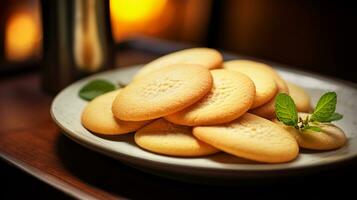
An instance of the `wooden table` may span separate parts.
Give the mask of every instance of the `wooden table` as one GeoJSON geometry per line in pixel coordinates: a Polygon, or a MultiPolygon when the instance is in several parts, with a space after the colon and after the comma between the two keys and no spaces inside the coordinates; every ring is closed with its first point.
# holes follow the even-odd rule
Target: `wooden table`
{"type": "MultiPolygon", "coordinates": [[[[0,156],[4,161],[0,162],[1,181],[10,184],[2,193],[11,194],[16,197],[21,196],[21,191],[40,185],[35,194],[47,198],[64,198],[69,196],[86,199],[148,198],[157,199],[182,199],[201,198],[218,199],[232,195],[236,198],[243,197],[251,198],[256,197],[283,197],[287,198],[291,196],[304,198],[307,192],[315,192],[315,197],[328,196],[332,193],[339,193],[340,197],[354,192],[351,188],[356,187],[351,183],[357,181],[357,163],[353,161],[332,169],[328,169],[309,175],[276,180],[270,179],[262,181],[248,180],[237,181],[235,185],[224,186],[204,185],[176,181],[148,174],[132,168],[118,161],[99,154],[83,147],[67,138],[51,119],[49,111],[53,97],[42,92],[40,88],[40,78],[39,73],[35,71],[9,77],[0,80],[0,156]],[[42,181],[18,175],[22,173],[18,169],[22,170],[42,181]],[[49,189],[41,181],[54,187],[49,189]],[[8,166],[8,164],[14,165],[17,169],[8,166]]],[[[130,51],[122,51],[119,55],[118,65],[122,66],[147,62],[156,56],[138,51],[132,50],[130,51]]]]}

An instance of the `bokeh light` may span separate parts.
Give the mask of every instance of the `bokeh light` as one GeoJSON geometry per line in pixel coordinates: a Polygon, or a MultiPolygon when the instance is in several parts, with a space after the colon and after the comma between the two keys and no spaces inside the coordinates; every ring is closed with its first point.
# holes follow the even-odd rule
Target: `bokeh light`
{"type": "Polygon", "coordinates": [[[25,59],[33,55],[34,49],[38,43],[40,39],[40,32],[39,25],[36,21],[35,17],[31,13],[24,11],[18,11],[10,15],[6,23],[5,40],[5,55],[8,60],[17,61],[25,59]]]}

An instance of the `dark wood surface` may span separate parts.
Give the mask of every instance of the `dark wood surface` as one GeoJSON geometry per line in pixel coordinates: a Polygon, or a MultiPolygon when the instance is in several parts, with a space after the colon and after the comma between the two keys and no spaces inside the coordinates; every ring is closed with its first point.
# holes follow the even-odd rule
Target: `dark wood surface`
{"type": "MultiPolygon", "coordinates": [[[[53,97],[42,92],[40,88],[40,75],[36,72],[28,72],[23,74],[0,79],[0,156],[3,160],[0,164],[0,169],[10,173],[1,175],[1,181],[10,183],[5,194],[15,192],[15,197],[33,185],[37,185],[38,193],[30,193],[30,197],[37,197],[48,190],[48,198],[65,198],[69,196],[86,199],[116,199],[120,198],[141,199],[189,199],[198,198],[219,199],[230,195],[237,198],[242,197],[250,198],[267,197],[278,197],[285,198],[290,195],[303,198],[307,192],[313,192],[315,197],[328,196],[335,192],[341,196],[355,193],[353,189],[357,178],[357,163],[353,161],[338,167],[323,170],[310,175],[260,181],[254,180],[237,180],[236,184],[219,186],[181,182],[151,175],[127,166],[123,163],[92,151],[83,147],[64,136],[56,124],[52,121],[49,111],[53,97]],[[18,175],[22,173],[18,168],[35,178],[27,178],[18,175]],[[41,186],[36,179],[47,184],[41,186]],[[45,185],[50,185],[57,189],[49,188],[45,185]],[[12,168],[9,164],[18,169],[12,168]]],[[[124,51],[120,55],[116,65],[121,66],[146,62],[156,56],[136,51],[124,51]]]]}

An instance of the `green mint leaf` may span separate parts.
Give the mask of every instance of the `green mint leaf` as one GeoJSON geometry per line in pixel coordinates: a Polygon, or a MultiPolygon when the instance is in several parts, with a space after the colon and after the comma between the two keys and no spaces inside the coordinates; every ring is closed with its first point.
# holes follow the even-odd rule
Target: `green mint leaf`
{"type": "Polygon", "coordinates": [[[276,115],[279,121],[283,122],[285,125],[292,126],[297,126],[298,122],[298,114],[296,108],[296,106],[292,98],[288,95],[283,93],[279,93],[276,98],[275,105],[275,109],[276,115]]]}
{"type": "Polygon", "coordinates": [[[93,99],[98,96],[108,92],[116,89],[116,86],[110,82],[105,80],[97,79],[98,80],[94,80],[88,83],[81,88],[79,92],[79,96],[83,99],[89,101],[93,99]]]}
{"type": "Polygon", "coordinates": [[[309,130],[317,132],[321,132],[322,131],[320,127],[316,126],[309,126],[304,129],[305,130],[309,130]]]}
{"type": "Polygon", "coordinates": [[[328,118],[322,121],[319,122],[328,122],[340,120],[343,118],[343,115],[335,112],[336,113],[334,113],[328,118]]]}
{"type": "Polygon", "coordinates": [[[317,104],[316,108],[311,117],[312,122],[313,121],[317,121],[322,122],[329,119],[333,114],[335,112],[337,100],[337,94],[334,92],[328,92],[321,96],[317,104]]]}

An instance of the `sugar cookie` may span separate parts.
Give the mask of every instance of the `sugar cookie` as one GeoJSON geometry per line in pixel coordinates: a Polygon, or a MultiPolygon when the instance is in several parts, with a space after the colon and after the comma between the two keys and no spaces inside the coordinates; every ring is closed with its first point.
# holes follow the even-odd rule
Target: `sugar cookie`
{"type": "MultiPolygon", "coordinates": [[[[289,94],[289,90],[287,85],[286,83],[280,76],[276,71],[267,65],[260,63],[253,62],[252,65],[263,70],[265,70],[270,71],[270,72],[274,78],[278,88],[277,92],[274,98],[273,98],[265,104],[249,111],[249,112],[267,119],[271,119],[275,117],[275,98],[277,94],[281,93],[285,93],[289,94]]],[[[253,61],[245,61],[249,63],[253,61]]]]}
{"type": "Polygon", "coordinates": [[[223,69],[210,70],[213,78],[213,86],[210,92],[206,96],[196,103],[188,107],[181,111],[165,117],[169,121],[178,124],[191,126],[219,124],[234,120],[248,111],[252,104],[254,99],[255,89],[253,82],[245,75],[240,73],[223,69]]]}
{"type": "Polygon", "coordinates": [[[277,86],[271,73],[266,70],[262,70],[258,68],[252,67],[248,65],[241,64],[241,62],[239,61],[228,61],[223,64],[223,68],[230,70],[236,71],[244,74],[248,76],[254,83],[256,90],[255,96],[253,104],[251,108],[255,108],[262,105],[266,103],[274,97],[277,91],[277,86]]]}
{"type": "MultiPolygon", "coordinates": [[[[343,131],[338,127],[330,123],[326,123],[320,124],[321,132],[312,131],[310,130],[301,132],[293,127],[287,126],[275,119],[274,122],[275,122],[287,130],[296,140],[300,147],[308,149],[317,150],[327,150],[336,149],[344,146],[347,140],[345,135],[343,131]]],[[[299,116],[304,119],[308,114],[306,113],[299,113],[299,116]]]]}
{"type": "Polygon", "coordinates": [[[272,119],[276,117],[275,112],[275,101],[277,94],[282,93],[287,93],[288,95],[288,89],[285,88],[285,86],[277,84],[278,86],[278,91],[274,98],[270,100],[270,101],[263,105],[254,109],[250,110],[249,112],[267,119],[272,119]],[[282,86],[284,87],[281,87],[282,86]]]}
{"type": "Polygon", "coordinates": [[[143,121],[133,122],[123,121],[115,118],[112,112],[112,103],[115,98],[120,91],[121,90],[117,90],[102,95],[97,97],[87,104],[85,108],[82,113],[81,121],[83,126],[89,130],[99,134],[113,135],[127,133],[135,131],[150,121],[143,121]]]}
{"type": "Polygon", "coordinates": [[[141,78],[152,72],[162,68],[168,67],[174,64],[197,64],[206,68],[209,69],[219,68],[221,66],[223,59],[222,55],[218,51],[214,49],[206,48],[190,48],[192,49],[187,49],[179,51],[166,55],[155,60],[147,64],[135,75],[134,80],[141,78]]]}
{"type": "MultiPolygon", "coordinates": [[[[254,114],[267,119],[274,119],[272,118],[276,117],[275,112],[275,102],[276,94],[275,97],[265,104],[261,106],[251,110],[248,112],[254,114]]],[[[279,89],[277,94],[281,92],[279,89]]]]}
{"type": "Polygon", "coordinates": [[[287,82],[287,83],[289,90],[289,95],[291,96],[295,103],[297,108],[297,111],[302,112],[310,112],[312,109],[310,96],[309,95],[304,89],[297,85],[289,82],[287,82]]]}
{"type": "Polygon", "coordinates": [[[294,138],[284,129],[270,121],[252,114],[246,113],[246,114],[231,122],[226,124],[213,126],[202,126],[194,127],[193,134],[199,139],[223,151],[241,157],[261,162],[274,163],[287,162],[292,160],[298,156],[299,148],[294,138]]]}
{"type": "Polygon", "coordinates": [[[210,145],[203,142],[195,138],[192,134],[192,127],[190,127],[173,124],[161,118],[149,124],[138,130],[135,134],[135,142],[142,148],[156,153],[174,156],[202,156],[212,154],[218,152],[219,150],[210,145]]]}
{"type": "Polygon", "coordinates": [[[266,64],[255,61],[247,60],[235,60],[227,62],[234,62],[235,65],[246,66],[244,67],[251,68],[255,68],[270,73],[273,77],[277,85],[277,86],[281,92],[288,93],[288,87],[284,79],[280,76],[276,70],[275,70],[270,66],[266,64]]]}
{"type": "Polygon", "coordinates": [[[178,64],[169,68],[163,68],[139,80],[134,81],[123,89],[114,100],[112,108],[113,113],[117,118],[128,121],[139,121],[153,119],[171,114],[181,110],[195,103],[207,94],[212,89],[212,78],[209,70],[200,66],[191,64],[178,64]]]}

